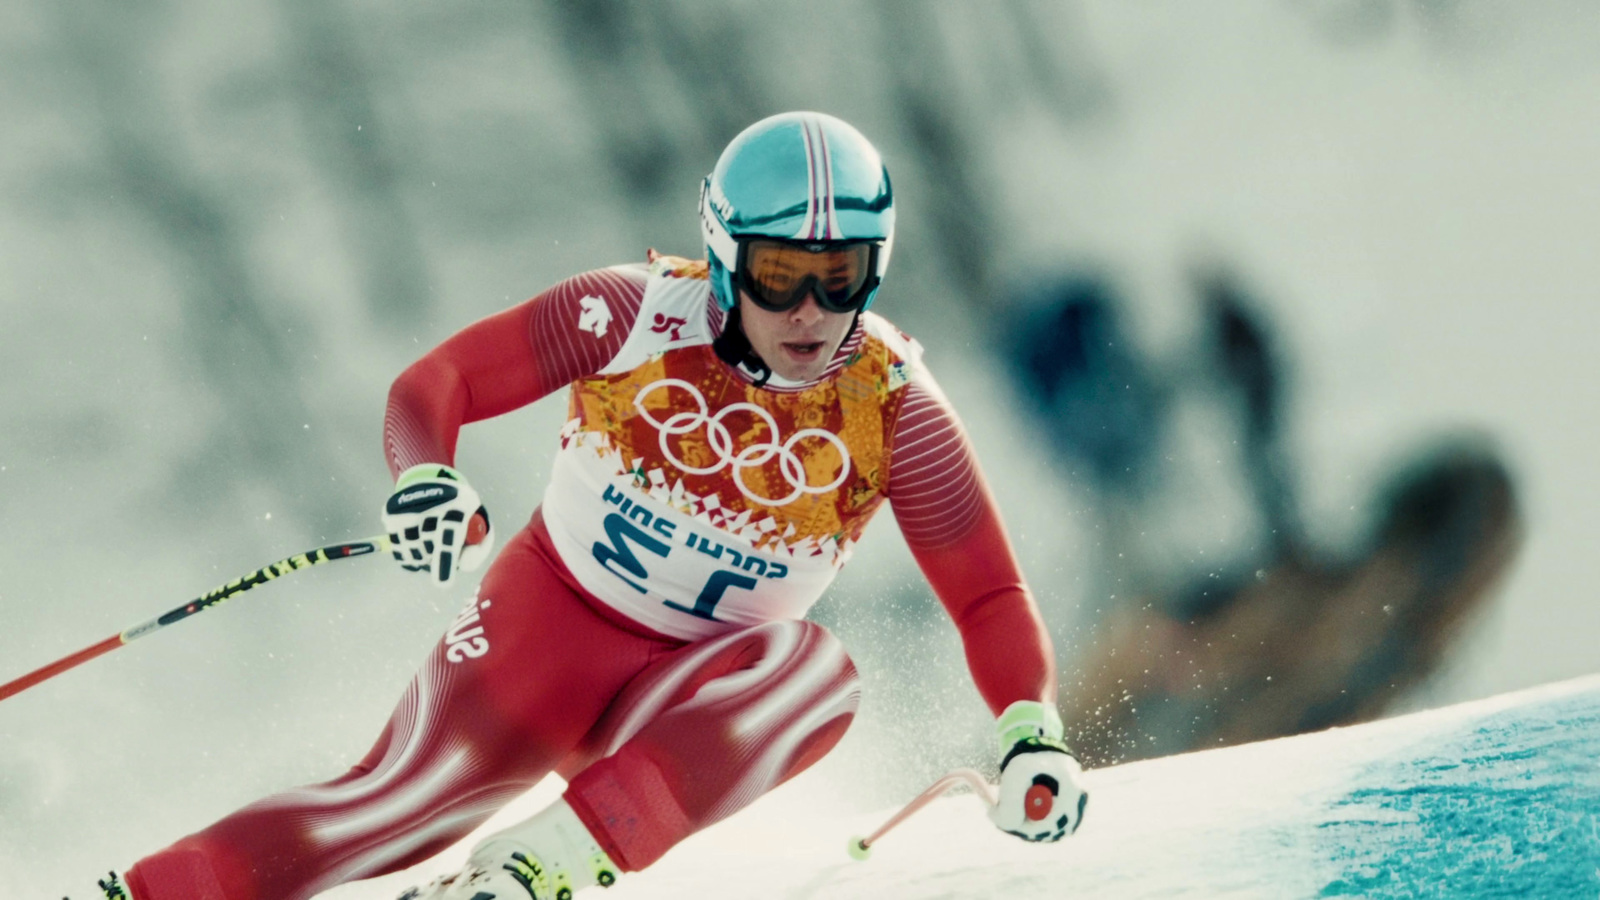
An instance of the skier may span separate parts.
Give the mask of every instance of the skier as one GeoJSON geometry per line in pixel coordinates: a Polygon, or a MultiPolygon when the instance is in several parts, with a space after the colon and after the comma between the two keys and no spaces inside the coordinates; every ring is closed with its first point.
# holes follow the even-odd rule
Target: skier
{"type": "Polygon", "coordinates": [[[458,429],[570,386],[570,414],[542,504],[491,565],[473,597],[423,665],[370,753],[343,777],[262,800],[143,860],[103,885],[108,896],[141,900],[282,900],[406,868],[448,847],[553,770],[569,781],[561,800],[477,845],[465,869],[402,896],[432,900],[551,900],[647,867],[688,835],[730,815],[828,753],[851,722],[860,695],[856,671],[836,637],[803,617],[849,557],[867,522],[887,499],[918,563],[961,633],[972,678],[996,717],[1001,776],[994,823],[1027,840],[1056,841],[1078,828],[1086,799],[1056,711],[1053,651],[964,431],[921,359],[921,346],[869,311],[892,253],[895,213],[887,171],[874,147],[849,124],[820,113],[786,113],[754,123],[729,144],[700,190],[706,261],[662,257],[579,275],[456,334],[399,375],[390,392],[383,442],[395,484],[382,515],[397,561],[444,587],[484,563],[494,542],[486,508],[454,461],[458,429]]]}

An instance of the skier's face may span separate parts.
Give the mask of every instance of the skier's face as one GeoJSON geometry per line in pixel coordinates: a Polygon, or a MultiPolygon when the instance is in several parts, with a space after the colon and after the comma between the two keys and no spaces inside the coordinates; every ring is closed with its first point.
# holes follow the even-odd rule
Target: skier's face
{"type": "Polygon", "coordinates": [[[850,330],[856,312],[830,312],[821,308],[814,297],[809,295],[798,305],[786,311],[774,312],[761,308],[740,290],[739,303],[743,328],[753,350],[778,376],[795,381],[812,381],[820,378],[850,330]]]}

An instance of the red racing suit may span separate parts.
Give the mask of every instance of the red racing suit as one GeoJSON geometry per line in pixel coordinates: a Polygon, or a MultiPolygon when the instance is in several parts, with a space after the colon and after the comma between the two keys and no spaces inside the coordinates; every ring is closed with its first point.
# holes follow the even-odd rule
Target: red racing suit
{"type": "Polygon", "coordinates": [[[691,833],[731,814],[827,753],[849,725],[860,693],[854,667],[835,637],[803,617],[853,551],[869,519],[887,500],[920,567],[959,629],[976,686],[996,714],[1015,700],[1055,701],[1051,647],[962,427],[921,360],[921,347],[874,313],[865,313],[820,380],[805,384],[757,380],[718,358],[711,343],[725,324],[700,263],[652,255],[652,263],[587,272],[461,331],[406,370],[392,387],[383,440],[392,473],[427,462],[452,464],[460,426],[522,407],[570,384],[570,414],[541,509],[499,554],[473,598],[432,652],[367,758],[339,779],[265,799],[137,863],[127,877],[138,900],[287,900],[410,866],[460,839],[510,799],[554,770],[570,780],[564,797],[614,861],[628,871],[644,868],[691,833]]]}

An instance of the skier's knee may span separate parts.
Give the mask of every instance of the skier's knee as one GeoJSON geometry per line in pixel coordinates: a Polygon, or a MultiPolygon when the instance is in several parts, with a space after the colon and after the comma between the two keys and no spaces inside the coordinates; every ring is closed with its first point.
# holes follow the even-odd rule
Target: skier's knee
{"type": "Polygon", "coordinates": [[[807,620],[798,620],[788,624],[796,626],[800,633],[799,645],[807,652],[814,655],[831,657],[837,660],[841,671],[854,681],[858,678],[855,666],[842,642],[830,631],[820,624],[807,620]]]}

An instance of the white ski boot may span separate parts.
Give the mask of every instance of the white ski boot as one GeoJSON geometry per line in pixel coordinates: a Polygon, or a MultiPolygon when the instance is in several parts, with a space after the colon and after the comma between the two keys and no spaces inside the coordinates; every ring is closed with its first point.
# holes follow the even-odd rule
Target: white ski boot
{"type": "Polygon", "coordinates": [[[408,889],[397,900],[570,900],[576,890],[596,884],[609,888],[620,872],[563,799],[526,821],[489,837],[474,849],[463,871],[438,878],[425,887],[408,889]]]}

